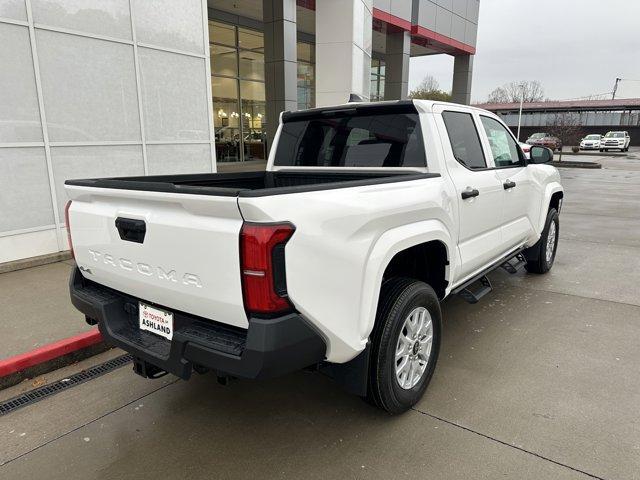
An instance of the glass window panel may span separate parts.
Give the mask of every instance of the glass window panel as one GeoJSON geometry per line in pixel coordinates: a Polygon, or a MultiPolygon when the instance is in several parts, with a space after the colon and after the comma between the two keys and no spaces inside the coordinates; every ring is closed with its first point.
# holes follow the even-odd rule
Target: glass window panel
{"type": "Polygon", "coordinates": [[[481,116],[481,122],[490,144],[491,150],[495,165],[496,167],[519,165],[523,164],[515,141],[508,130],[500,123],[494,119],[485,116],[481,116]]]}
{"type": "Polygon", "coordinates": [[[284,123],[276,153],[275,166],[373,167],[424,167],[426,163],[418,115],[403,107],[389,110],[390,113],[367,113],[364,108],[362,112],[347,116],[339,112],[333,115],[321,115],[311,118],[292,119],[284,123]]]}
{"type": "Polygon", "coordinates": [[[247,51],[241,50],[239,54],[240,62],[240,77],[252,80],[260,80],[264,81],[265,75],[264,54],[252,51],[247,51]]]}
{"type": "Polygon", "coordinates": [[[298,109],[305,109],[312,108],[315,104],[315,90],[314,86],[315,82],[315,66],[310,64],[298,63],[297,68],[298,105],[298,109]]]}
{"type": "Polygon", "coordinates": [[[242,115],[244,160],[266,160],[266,126],[265,93],[265,84],[261,82],[241,81],[241,91],[242,115]]]}
{"type": "Polygon", "coordinates": [[[236,79],[217,77],[212,77],[213,108],[216,150],[217,161],[225,162],[234,161],[240,161],[240,111],[238,103],[238,87],[236,79]]]}
{"type": "Polygon", "coordinates": [[[307,43],[301,42],[297,42],[297,58],[299,62],[315,63],[315,45],[307,43]]]}
{"type": "Polygon", "coordinates": [[[209,34],[210,42],[236,47],[235,29],[236,27],[218,22],[209,21],[209,34]]]}
{"type": "Polygon", "coordinates": [[[455,159],[463,165],[470,169],[475,169],[486,168],[486,163],[480,140],[472,115],[467,113],[448,111],[444,111],[442,115],[448,134],[451,146],[455,159]]]}
{"type": "Polygon", "coordinates": [[[237,60],[237,49],[218,45],[210,45],[211,57],[211,71],[212,75],[220,75],[236,77],[238,73],[237,60]]]}
{"type": "Polygon", "coordinates": [[[264,40],[263,33],[257,31],[239,28],[238,33],[239,48],[257,51],[263,51],[264,45],[264,40]]]}

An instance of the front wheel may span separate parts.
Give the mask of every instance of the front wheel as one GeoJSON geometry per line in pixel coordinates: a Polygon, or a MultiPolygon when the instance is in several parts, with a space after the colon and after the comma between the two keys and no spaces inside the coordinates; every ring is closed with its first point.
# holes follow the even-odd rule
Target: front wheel
{"type": "Polygon", "coordinates": [[[548,213],[543,231],[540,238],[536,244],[523,252],[527,262],[525,267],[528,272],[541,274],[546,273],[552,268],[555,258],[557,249],[559,234],[559,217],[558,213],[554,208],[550,208],[548,213]]]}
{"type": "Polygon", "coordinates": [[[372,335],[367,401],[392,414],[402,413],[416,404],[424,393],[432,377],[438,356],[441,337],[441,313],[439,301],[432,287],[422,282],[406,278],[393,278],[384,282],[381,292],[375,326],[372,335]]]}

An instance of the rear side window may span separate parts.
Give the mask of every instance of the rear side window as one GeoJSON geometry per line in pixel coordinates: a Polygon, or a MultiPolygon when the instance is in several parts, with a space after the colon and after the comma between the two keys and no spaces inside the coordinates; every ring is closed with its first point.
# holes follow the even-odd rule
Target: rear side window
{"type": "Polygon", "coordinates": [[[275,155],[274,166],[327,167],[426,167],[426,161],[418,114],[414,112],[401,111],[394,113],[386,113],[382,110],[367,112],[368,108],[328,112],[306,113],[302,115],[294,115],[284,123],[275,155]]]}
{"type": "Polygon", "coordinates": [[[445,111],[442,115],[449,137],[454,156],[458,162],[470,169],[481,169],[487,167],[486,162],[476,127],[471,114],[461,112],[445,111]]]}

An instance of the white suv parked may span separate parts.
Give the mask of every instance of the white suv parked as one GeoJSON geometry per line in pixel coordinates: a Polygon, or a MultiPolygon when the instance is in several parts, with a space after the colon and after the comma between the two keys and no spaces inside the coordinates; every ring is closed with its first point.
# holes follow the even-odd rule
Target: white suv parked
{"type": "Polygon", "coordinates": [[[627,131],[609,131],[603,138],[600,145],[600,151],[607,151],[610,149],[619,149],[623,152],[628,151],[630,143],[630,137],[627,131]]]}

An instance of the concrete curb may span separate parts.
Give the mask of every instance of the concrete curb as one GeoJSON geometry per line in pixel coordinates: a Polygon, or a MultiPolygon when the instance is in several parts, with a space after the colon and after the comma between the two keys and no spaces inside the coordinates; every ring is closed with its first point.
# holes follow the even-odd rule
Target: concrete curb
{"type": "Polygon", "coordinates": [[[95,328],[90,331],[61,340],[22,354],[16,355],[0,361],[0,389],[7,388],[21,382],[25,379],[34,377],[54,370],[105,351],[110,347],[103,342],[100,332],[95,328]]]}
{"type": "Polygon", "coordinates": [[[49,264],[71,259],[72,257],[70,251],[63,251],[44,255],[0,263],[0,274],[49,264]]]}
{"type": "MultiPolygon", "coordinates": [[[[575,156],[590,156],[613,157],[626,157],[628,154],[625,152],[599,152],[599,150],[587,150],[578,152],[564,151],[563,149],[562,156],[568,155],[575,156]]],[[[559,154],[559,152],[554,152],[554,156],[559,154]]]]}
{"type": "Polygon", "coordinates": [[[557,161],[552,161],[550,164],[558,168],[573,168],[594,169],[601,169],[602,165],[596,162],[592,162],[569,160],[559,162],[557,161]]]}

